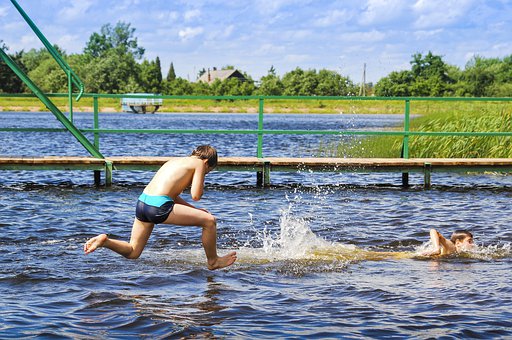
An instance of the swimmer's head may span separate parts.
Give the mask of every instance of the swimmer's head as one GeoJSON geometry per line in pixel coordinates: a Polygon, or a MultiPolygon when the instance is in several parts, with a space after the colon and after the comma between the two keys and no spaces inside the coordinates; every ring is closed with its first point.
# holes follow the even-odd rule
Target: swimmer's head
{"type": "Polygon", "coordinates": [[[473,250],[475,246],[473,241],[473,237],[472,233],[466,230],[456,230],[451,236],[451,241],[455,246],[458,252],[459,251],[468,251],[473,250]]]}
{"type": "Polygon", "coordinates": [[[194,150],[193,151],[191,155],[203,160],[207,160],[207,163],[211,171],[213,169],[217,166],[218,161],[218,157],[217,152],[215,148],[209,145],[200,145],[194,150]]]}

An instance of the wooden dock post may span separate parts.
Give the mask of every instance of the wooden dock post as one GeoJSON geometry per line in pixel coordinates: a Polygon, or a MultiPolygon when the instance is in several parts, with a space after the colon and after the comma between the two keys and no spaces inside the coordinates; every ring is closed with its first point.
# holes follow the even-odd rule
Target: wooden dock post
{"type": "Polygon", "coordinates": [[[424,165],[424,188],[427,189],[431,189],[431,180],[432,164],[428,162],[427,161],[424,165]]]}
{"type": "Polygon", "coordinates": [[[105,163],[105,185],[106,187],[110,187],[112,184],[112,179],[113,165],[112,161],[106,160],[105,163]]]}
{"type": "Polygon", "coordinates": [[[270,166],[271,166],[269,161],[265,160],[263,163],[261,171],[257,171],[257,186],[260,187],[266,187],[270,186],[270,166]]]}
{"type": "Polygon", "coordinates": [[[94,182],[96,187],[97,185],[97,187],[101,185],[101,171],[97,170],[94,170],[94,182]]]}

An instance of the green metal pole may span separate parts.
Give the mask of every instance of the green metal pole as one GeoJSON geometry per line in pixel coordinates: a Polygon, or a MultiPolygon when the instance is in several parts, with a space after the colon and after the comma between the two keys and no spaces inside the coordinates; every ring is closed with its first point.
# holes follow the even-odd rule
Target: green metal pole
{"type": "Polygon", "coordinates": [[[264,105],[264,99],[263,97],[259,97],[259,109],[258,130],[258,136],[257,153],[257,157],[262,159],[263,155],[262,149],[263,147],[263,125],[264,105]]]}
{"type": "Polygon", "coordinates": [[[72,90],[72,81],[71,74],[69,70],[66,71],[66,72],[68,79],[68,97],[69,115],[69,119],[72,123],[73,121],[73,109],[72,90]]]}
{"type": "Polygon", "coordinates": [[[408,159],[409,157],[409,140],[410,120],[410,100],[406,98],[405,103],[405,108],[404,129],[405,134],[404,132],[403,143],[403,158],[408,159]]]}
{"type": "Polygon", "coordinates": [[[17,2],[16,0],[11,0],[11,2],[43,44],[47,48],[49,52],[59,65],[66,73],[71,80],[77,87],[79,91],[76,100],[78,101],[81,97],[84,91],[84,86],[81,80],[73,71],[69,66],[62,58],[58,52],[46,38],[35,24],[17,2]]]}
{"type": "Polygon", "coordinates": [[[93,100],[94,120],[94,131],[95,129],[94,136],[94,145],[98,151],[99,150],[100,150],[99,138],[99,134],[97,131],[99,128],[99,112],[98,97],[94,95],[93,100]]]}

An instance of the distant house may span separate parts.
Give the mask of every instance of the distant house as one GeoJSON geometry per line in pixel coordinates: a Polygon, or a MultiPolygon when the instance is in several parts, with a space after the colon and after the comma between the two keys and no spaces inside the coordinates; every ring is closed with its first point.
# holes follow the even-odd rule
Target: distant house
{"type": "Polygon", "coordinates": [[[221,81],[228,79],[235,78],[237,78],[242,81],[246,81],[247,80],[242,73],[241,74],[238,70],[230,69],[228,70],[209,70],[202,75],[198,80],[200,82],[204,82],[210,84],[216,80],[217,78],[221,81]]]}

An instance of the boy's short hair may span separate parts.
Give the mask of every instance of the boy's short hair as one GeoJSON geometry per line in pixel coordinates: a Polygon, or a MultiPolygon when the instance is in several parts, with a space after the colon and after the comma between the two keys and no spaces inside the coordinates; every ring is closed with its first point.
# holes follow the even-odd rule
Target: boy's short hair
{"type": "Polygon", "coordinates": [[[451,242],[455,244],[455,243],[457,240],[462,241],[466,238],[468,237],[473,238],[473,237],[472,233],[466,230],[455,230],[451,236],[451,242]]]}
{"type": "Polygon", "coordinates": [[[212,168],[212,169],[216,167],[218,162],[218,157],[217,152],[215,148],[209,145],[201,145],[195,148],[190,156],[195,156],[199,158],[200,159],[205,159],[209,160],[207,162],[210,168],[212,168]]]}

